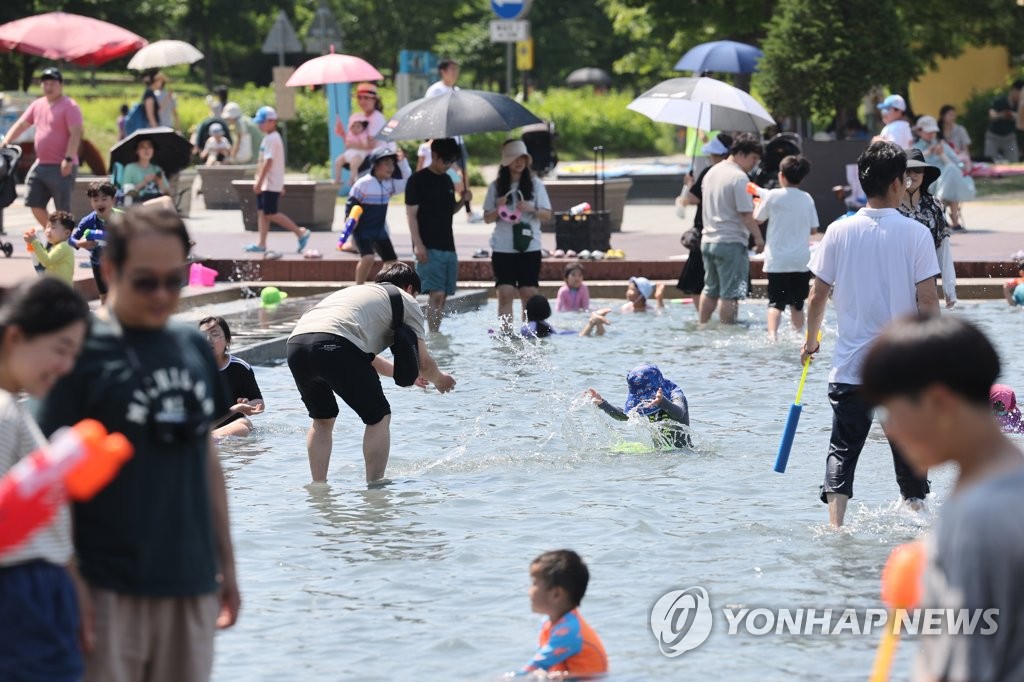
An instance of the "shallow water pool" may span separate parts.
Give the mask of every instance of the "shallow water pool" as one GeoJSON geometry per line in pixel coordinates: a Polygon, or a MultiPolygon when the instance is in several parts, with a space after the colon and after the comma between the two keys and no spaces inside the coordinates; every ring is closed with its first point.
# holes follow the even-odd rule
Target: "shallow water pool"
{"type": "MultiPolygon", "coordinates": [[[[569,546],[588,560],[592,580],[580,610],[605,641],[614,681],[696,679],[759,680],[829,678],[863,681],[870,671],[878,636],[729,635],[720,607],[877,608],[880,570],[893,546],[918,536],[947,493],[954,473],[948,468],[931,472],[934,494],[927,513],[915,514],[900,507],[889,451],[876,425],[862,456],[845,531],[828,532],[826,507],[817,500],[831,420],[826,394],[826,361],[811,368],[797,440],[785,476],[771,471],[779,438],[800,375],[795,334],[771,346],[764,338],[764,303],[756,300],[740,307],[749,327],[696,331],[693,307],[674,304],[663,314],[615,315],[606,338],[557,337],[537,343],[500,343],[486,334],[495,321],[495,307],[449,319],[429,343],[440,364],[459,380],[451,395],[384,384],[393,409],[390,487],[366,490],[361,452],[362,423],[343,406],[335,433],[329,488],[310,489],[304,441],[309,421],[285,366],[256,368],[268,407],[252,438],[222,443],[243,604],[239,624],[218,636],[215,680],[490,680],[521,666],[533,655],[540,620],[527,601],[528,563],[541,551],[569,546]],[[697,451],[622,453],[622,442],[650,442],[645,425],[612,421],[579,397],[591,385],[616,404],[625,400],[625,371],[646,360],[655,363],[688,394],[697,451]],[[649,624],[651,606],[666,592],[696,586],[706,588],[716,620],[705,644],[674,659],[662,655],[649,624]]],[[[1015,336],[1021,319],[1001,303],[964,304],[954,313],[981,323],[998,345],[1015,336]]],[[[893,679],[907,679],[913,646],[902,643],[893,679]]],[[[1024,386],[1022,367],[1005,367],[1002,381],[1024,386]]],[[[582,327],[582,316],[558,315],[553,324],[563,328],[582,327]]],[[[830,356],[835,327],[827,316],[822,358],[830,356]]]]}

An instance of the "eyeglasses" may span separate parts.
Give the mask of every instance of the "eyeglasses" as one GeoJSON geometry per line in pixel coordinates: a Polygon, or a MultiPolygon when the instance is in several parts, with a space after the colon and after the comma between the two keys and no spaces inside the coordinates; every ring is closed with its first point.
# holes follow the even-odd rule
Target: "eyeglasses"
{"type": "Polygon", "coordinates": [[[135,292],[140,294],[151,295],[159,289],[163,289],[168,292],[174,294],[178,293],[185,285],[187,281],[183,270],[166,275],[161,278],[154,276],[142,276],[130,278],[129,283],[131,287],[135,292]]]}

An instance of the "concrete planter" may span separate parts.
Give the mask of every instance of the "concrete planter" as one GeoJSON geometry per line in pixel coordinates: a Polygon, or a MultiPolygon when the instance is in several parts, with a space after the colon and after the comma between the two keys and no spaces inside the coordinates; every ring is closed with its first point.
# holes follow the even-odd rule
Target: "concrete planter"
{"type": "Polygon", "coordinates": [[[240,208],[240,203],[237,195],[232,186],[232,182],[239,180],[248,180],[250,184],[254,181],[257,165],[221,165],[219,166],[201,166],[197,168],[201,184],[205,205],[208,209],[221,210],[234,210],[240,208]]]}
{"type": "MultiPolygon", "coordinates": [[[[279,211],[287,215],[297,224],[315,231],[330,232],[333,226],[336,202],[339,185],[329,181],[311,181],[291,181],[285,183],[285,192],[279,202],[279,211]]],[[[252,181],[236,181],[231,182],[239,201],[245,229],[249,231],[257,231],[256,195],[252,191],[252,181]]],[[[285,229],[272,224],[271,231],[282,231],[285,229]]]]}
{"type": "MultiPolygon", "coordinates": [[[[192,196],[192,187],[197,174],[195,168],[187,168],[169,179],[173,199],[181,217],[186,218],[190,216],[192,196]]],[[[109,180],[109,176],[93,176],[76,176],[72,197],[71,212],[77,221],[93,211],[87,193],[89,185],[96,181],[109,180]]]]}
{"type": "MultiPolygon", "coordinates": [[[[553,212],[564,212],[573,206],[583,202],[589,202],[596,211],[595,203],[594,182],[590,180],[568,180],[546,179],[543,182],[551,201],[553,212]]],[[[625,201],[633,182],[631,178],[610,178],[603,181],[605,192],[605,209],[609,211],[611,232],[619,232],[621,228],[625,201]]],[[[542,232],[555,232],[555,222],[542,223],[542,232]]]]}

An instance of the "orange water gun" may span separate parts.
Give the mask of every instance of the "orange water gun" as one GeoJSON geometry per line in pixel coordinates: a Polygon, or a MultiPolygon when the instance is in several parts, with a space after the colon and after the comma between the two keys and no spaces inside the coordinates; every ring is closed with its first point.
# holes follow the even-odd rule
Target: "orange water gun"
{"type": "Polygon", "coordinates": [[[899,624],[896,612],[901,609],[906,610],[915,608],[921,599],[922,587],[922,576],[926,561],[924,545],[920,540],[896,547],[891,553],[882,572],[882,585],[881,594],[883,602],[890,607],[889,618],[878,649],[869,682],[884,682],[888,680],[893,658],[899,641],[899,624]]]}
{"type": "Polygon", "coordinates": [[[86,419],[73,426],[61,429],[55,433],[51,441],[18,462],[0,481],[0,556],[14,549],[40,528],[49,523],[61,505],[69,500],[88,501],[111,481],[121,467],[133,455],[133,447],[122,433],[109,433],[101,423],[92,419],[86,419]]]}
{"type": "Polygon", "coordinates": [[[754,182],[748,182],[746,186],[746,190],[748,194],[752,195],[754,204],[756,209],[761,200],[760,193],[762,188],[754,182]]]}

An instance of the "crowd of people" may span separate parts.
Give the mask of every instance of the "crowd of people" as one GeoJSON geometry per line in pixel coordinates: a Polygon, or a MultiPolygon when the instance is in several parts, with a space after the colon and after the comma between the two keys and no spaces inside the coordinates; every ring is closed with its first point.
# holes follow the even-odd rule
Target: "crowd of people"
{"type": "MultiPolygon", "coordinates": [[[[192,245],[184,221],[165,203],[115,210],[116,186],[96,181],[87,190],[94,211],[77,222],[62,206],[65,180],[74,176],[73,144],[82,131],[76,103],[62,95],[60,71],[46,70],[43,96],[15,127],[34,123],[43,145],[30,181],[28,202],[47,239],[24,234],[46,276],[17,286],[0,305],[0,473],[7,471],[56,430],[90,417],[127,436],[137,455],[94,500],[62,506],[56,520],[15,552],[0,557],[0,677],[31,672],[56,679],[205,680],[211,675],[214,630],[234,625],[241,606],[218,439],[248,435],[267,408],[251,367],[230,353],[231,331],[223,317],[206,317],[195,327],[173,322],[192,245]],[[87,249],[105,304],[95,315],[71,288],[75,248],[87,249]],[[21,627],[28,613],[45,613],[36,628],[21,627]],[[18,399],[22,393],[37,399],[34,415],[18,399]]],[[[941,179],[957,159],[949,117],[917,119],[915,142],[897,94],[882,102],[886,128],[856,161],[866,207],[829,225],[812,253],[808,241],[819,228],[813,201],[799,186],[814,169],[800,154],[783,157],[773,190],[750,186],[749,174],[766,153],[756,136],[718,134],[703,147],[712,162],[687,189],[686,201],[700,206],[679,288],[696,295],[700,323],[734,324],[749,287],[750,247],[766,256],[769,337],[776,340],[784,310],[803,339],[798,358],[805,364],[817,356],[827,303],[831,299],[837,328],[827,390],[833,419],[820,498],[834,527],[843,526],[858,460],[880,405],[901,496],[909,509],[920,509],[930,491],[927,468],[950,461],[960,464],[959,479],[930,539],[925,601],[936,606],[994,601],[1013,613],[1012,581],[1024,565],[1015,554],[995,572],[987,560],[1024,543],[1017,516],[1024,455],[1004,434],[1024,431],[1014,391],[997,383],[1001,361],[983,332],[956,317],[941,317],[936,279],[941,275],[947,308],[956,303],[945,211],[957,178],[941,179]]],[[[452,219],[474,199],[465,180],[465,146],[456,138],[429,140],[429,155],[414,173],[401,150],[373,143],[340,162],[355,174],[346,211],[362,208],[353,240],[361,256],[356,283],[324,298],[300,318],[287,341],[287,364],[311,423],[305,440],[312,481],[327,481],[340,398],[365,424],[362,445],[367,485],[387,485],[391,412],[380,377],[450,392],[457,380],[440,368],[428,348],[429,333],[438,331],[458,274],[452,219]],[[385,224],[390,199],[404,191],[415,266],[398,261],[385,224]],[[372,283],[366,283],[376,253],[385,264],[372,283]],[[426,315],[415,298],[427,294],[426,315]]],[[[553,337],[550,302],[540,294],[541,222],[551,219],[551,202],[522,140],[502,144],[500,168],[483,201],[482,221],[492,225],[491,250],[501,334],[553,337]]],[[[589,581],[588,567],[574,551],[544,553],[530,564],[530,607],[547,617],[536,656],[519,672],[607,673],[605,645],[578,612],[589,581]]],[[[635,415],[653,422],[673,448],[690,448],[690,406],[684,390],[647,363],[626,374],[627,397],[621,410],[590,388],[596,407],[615,420],[635,415]]],[[[246,250],[265,254],[271,221],[293,232],[302,253],[310,234],[278,209],[286,160],[274,108],[260,107],[252,120],[261,132],[253,190],[258,199],[259,241],[246,250]]],[[[1017,644],[1005,636],[990,641],[967,637],[929,640],[922,648],[921,667],[934,677],[999,665],[993,680],[1024,667],[1017,644]]],[[[557,299],[558,310],[590,312],[584,334],[604,334],[610,309],[591,310],[582,264],[569,263],[557,299]]],[[[630,278],[621,312],[640,313],[663,305],[664,287],[639,276],[630,278]]],[[[143,139],[131,177],[143,201],[167,182],[143,139]]],[[[380,99],[373,86],[359,87],[360,107],[344,130],[355,139],[373,129],[380,99]]],[[[213,122],[203,152],[232,155],[213,122]]],[[[443,64],[444,88],[456,88],[457,63],[443,64]]],[[[228,101],[219,101],[223,117],[239,122],[228,101]]],[[[155,80],[153,115],[166,81],[155,80]]]]}

